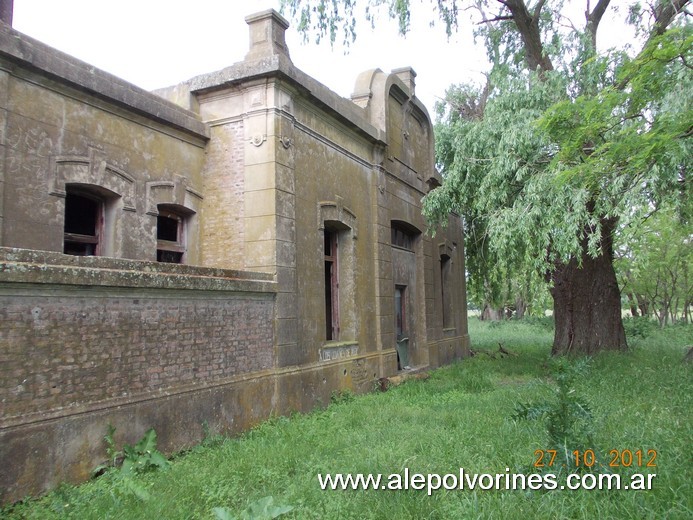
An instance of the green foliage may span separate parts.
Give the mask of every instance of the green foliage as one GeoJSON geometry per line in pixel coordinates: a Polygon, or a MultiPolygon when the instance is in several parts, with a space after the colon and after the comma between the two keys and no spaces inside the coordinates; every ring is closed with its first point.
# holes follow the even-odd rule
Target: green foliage
{"type": "Polygon", "coordinates": [[[670,205],[657,211],[644,220],[632,238],[620,248],[616,264],[625,292],[637,295],[640,300],[647,302],[649,311],[658,318],[661,326],[680,318],[686,308],[693,304],[693,239],[690,228],[670,205]]]}
{"type": "MultiPolygon", "coordinates": [[[[688,63],[693,39],[689,25],[672,27],[652,37],[634,58],[622,50],[597,54],[588,31],[561,32],[558,6],[553,4],[542,11],[544,52],[549,52],[555,68],[546,68],[536,75],[524,69],[524,48],[515,23],[485,24],[479,31],[494,58],[488,84],[483,88],[471,85],[452,86],[437,109],[436,152],[445,183],[424,198],[424,213],[433,223],[443,223],[449,211],[461,212],[465,223],[470,299],[498,304],[512,294],[541,295],[546,276],[557,264],[609,252],[605,222],[617,222],[631,233],[619,233],[618,240],[632,238],[645,214],[666,204],[676,208],[681,225],[692,215],[693,199],[685,175],[690,170],[693,151],[690,137],[693,108],[693,73],[688,63]]],[[[690,250],[689,240],[678,240],[690,250]]]]}
{"type": "Polygon", "coordinates": [[[623,323],[626,334],[629,338],[639,338],[643,339],[652,335],[657,329],[657,324],[650,317],[627,317],[629,318],[624,318],[623,323]]]}
{"type": "MultiPolygon", "coordinates": [[[[306,39],[312,33],[318,43],[326,36],[333,45],[341,33],[343,45],[348,46],[356,39],[356,20],[360,18],[365,19],[372,29],[375,28],[376,22],[382,16],[397,22],[400,35],[404,35],[409,31],[411,16],[411,0],[374,0],[359,2],[355,0],[281,0],[280,11],[298,22],[297,27],[306,39]],[[356,6],[363,6],[362,10],[357,10],[356,6]]],[[[443,22],[447,35],[458,29],[458,0],[436,0],[432,5],[434,14],[431,23],[437,20],[443,22]]]]}
{"type": "Polygon", "coordinates": [[[330,402],[337,405],[340,404],[348,403],[354,400],[355,396],[353,392],[347,388],[337,391],[333,391],[330,398],[330,402]]]}
{"type": "Polygon", "coordinates": [[[591,407],[578,393],[575,388],[578,382],[586,377],[589,366],[589,359],[585,358],[577,361],[571,361],[564,359],[554,360],[553,376],[557,387],[552,398],[532,403],[520,403],[516,406],[513,416],[515,420],[521,419],[528,420],[541,420],[545,422],[548,439],[547,448],[556,450],[561,456],[561,464],[571,465],[573,450],[594,449],[592,415],[591,407]]]}
{"type": "Polygon", "coordinates": [[[134,445],[125,444],[122,450],[117,450],[114,436],[116,429],[111,423],[107,428],[107,432],[104,436],[104,441],[106,444],[106,450],[109,461],[108,466],[101,465],[94,470],[94,474],[99,474],[110,467],[117,467],[120,462],[120,474],[128,476],[156,469],[167,469],[170,463],[163,454],[156,449],[157,443],[157,437],[154,429],[149,429],[141,439],[134,445]]]}
{"type": "Polygon", "coordinates": [[[148,430],[142,438],[134,446],[125,444],[123,448],[123,460],[121,470],[124,474],[128,474],[139,473],[156,469],[168,469],[169,463],[164,455],[156,449],[157,441],[156,431],[153,428],[148,430]]]}
{"type": "Polygon", "coordinates": [[[278,506],[274,505],[274,498],[270,495],[252,503],[236,518],[229,509],[221,507],[214,508],[213,511],[218,520],[271,520],[292,511],[294,508],[291,506],[278,506]]]}
{"type": "Polygon", "coordinates": [[[544,331],[553,332],[554,328],[554,321],[553,316],[529,316],[523,319],[526,325],[536,327],[544,331]]]}
{"type": "Polygon", "coordinates": [[[202,422],[203,435],[203,439],[201,445],[205,447],[212,447],[217,446],[223,443],[228,438],[221,434],[212,432],[209,426],[209,424],[206,420],[202,422]]]}

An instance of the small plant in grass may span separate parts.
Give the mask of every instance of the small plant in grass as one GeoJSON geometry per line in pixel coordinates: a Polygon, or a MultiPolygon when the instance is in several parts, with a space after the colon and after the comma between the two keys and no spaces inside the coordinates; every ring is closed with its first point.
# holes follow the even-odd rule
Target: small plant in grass
{"type": "Polygon", "coordinates": [[[116,429],[113,425],[109,424],[104,438],[109,463],[96,468],[93,473],[98,476],[111,469],[117,468],[120,462],[120,470],[110,474],[114,485],[113,492],[126,495],[133,495],[142,501],[147,501],[152,497],[145,487],[135,480],[134,475],[157,469],[167,469],[170,464],[164,455],[156,449],[157,441],[156,433],[153,428],[149,429],[141,439],[134,445],[125,444],[122,450],[117,449],[114,437],[116,429]]]}
{"type": "Polygon", "coordinates": [[[588,357],[574,362],[564,359],[556,360],[553,375],[557,386],[552,399],[529,403],[519,403],[515,408],[513,419],[541,420],[545,422],[548,438],[551,448],[555,449],[560,457],[559,468],[564,464],[569,467],[572,460],[572,453],[576,450],[593,449],[592,412],[587,402],[577,393],[575,386],[578,380],[587,376],[590,362],[588,357]]]}
{"type": "Polygon", "coordinates": [[[353,392],[349,389],[343,389],[338,391],[333,391],[331,395],[330,402],[333,404],[339,404],[348,403],[354,400],[355,396],[353,392]]]}
{"type": "Polygon", "coordinates": [[[270,520],[278,517],[293,510],[293,506],[279,505],[274,505],[274,498],[270,495],[252,503],[242,512],[239,517],[234,516],[228,508],[218,507],[212,509],[218,520],[270,520]]]}
{"type": "Polygon", "coordinates": [[[108,465],[100,465],[94,470],[94,474],[101,474],[110,467],[117,467],[120,460],[120,472],[125,475],[130,475],[156,469],[165,469],[169,466],[169,462],[163,454],[156,449],[157,441],[156,431],[153,428],[149,429],[141,439],[134,445],[125,444],[122,450],[117,450],[114,438],[116,428],[109,424],[104,440],[107,446],[106,450],[109,461],[108,465]]]}

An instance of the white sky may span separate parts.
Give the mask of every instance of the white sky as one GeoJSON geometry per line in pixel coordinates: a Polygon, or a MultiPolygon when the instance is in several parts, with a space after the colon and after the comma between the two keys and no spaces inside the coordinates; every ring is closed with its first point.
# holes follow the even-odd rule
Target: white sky
{"type": "MultiPolygon", "coordinates": [[[[242,60],[248,49],[248,29],[244,19],[247,15],[271,8],[279,9],[280,0],[14,0],[14,28],[62,51],[148,90],[173,85],[199,74],[215,71],[242,60]]],[[[350,97],[357,75],[362,71],[377,67],[387,72],[395,68],[410,66],[417,72],[416,92],[432,116],[435,98],[442,97],[449,84],[472,80],[482,82],[481,72],[487,69],[483,46],[473,44],[469,23],[448,41],[440,21],[434,28],[428,27],[433,16],[431,0],[419,2],[413,0],[412,30],[405,38],[398,35],[396,24],[383,15],[378,20],[375,31],[366,22],[357,26],[357,38],[346,54],[340,45],[332,49],[328,41],[304,43],[301,35],[290,27],[286,35],[292,61],[296,66],[344,97],[350,97]]]]}
{"type": "MultiPolygon", "coordinates": [[[[244,20],[247,15],[270,8],[280,9],[278,0],[14,0],[14,28],[45,43],[148,90],[175,84],[197,75],[221,69],[243,59],[248,49],[248,27],[244,20]]],[[[427,27],[432,15],[416,6],[423,16],[413,17],[418,27],[404,39],[398,35],[395,23],[381,17],[374,32],[367,23],[357,28],[357,38],[346,54],[340,45],[331,50],[329,41],[304,43],[301,36],[291,26],[287,32],[287,41],[292,60],[296,66],[344,97],[350,97],[357,75],[362,71],[377,67],[387,72],[397,67],[412,66],[417,74],[417,96],[424,102],[432,116],[435,97],[442,97],[449,84],[480,77],[480,71],[486,70],[483,47],[472,48],[471,37],[466,38],[466,45],[461,44],[462,34],[456,35],[448,42],[442,26],[427,27]]]]}

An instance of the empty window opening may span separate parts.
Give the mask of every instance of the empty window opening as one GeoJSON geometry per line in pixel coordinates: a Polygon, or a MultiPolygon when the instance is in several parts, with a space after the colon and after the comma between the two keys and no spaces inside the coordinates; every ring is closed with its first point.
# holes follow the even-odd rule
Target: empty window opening
{"type": "Polygon", "coordinates": [[[442,306],[443,328],[453,328],[454,324],[452,308],[451,277],[451,268],[452,264],[451,257],[445,254],[440,256],[441,270],[441,290],[442,306]]]}
{"type": "Polygon", "coordinates": [[[409,345],[407,317],[407,293],[406,286],[396,285],[394,294],[395,312],[396,347],[398,370],[408,369],[410,364],[409,357],[409,345]]]}
{"type": "Polygon", "coordinates": [[[182,263],[185,250],[185,220],[183,216],[174,212],[160,208],[157,220],[157,261],[165,263],[182,263]]]}
{"type": "Polygon", "coordinates": [[[396,286],[394,295],[395,303],[395,310],[396,330],[397,338],[398,340],[406,335],[407,331],[406,314],[406,300],[405,296],[406,290],[406,286],[396,286]]]}
{"type": "Polygon", "coordinates": [[[338,268],[338,236],[337,232],[331,230],[325,229],[324,234],[325,298],[326,334],[326,340],[335,340],[339,339],[339,308],[338,295],[339,291],[338,268]]]}
{"type": "Polygon", "coordinates": [[[67,192],[65,202],[64,235],[64,244],[63,253],[78,256],[92,256],[100,254],[99,242],[102,233],[104,209],[102,201],[86,194],[67,192]]]}

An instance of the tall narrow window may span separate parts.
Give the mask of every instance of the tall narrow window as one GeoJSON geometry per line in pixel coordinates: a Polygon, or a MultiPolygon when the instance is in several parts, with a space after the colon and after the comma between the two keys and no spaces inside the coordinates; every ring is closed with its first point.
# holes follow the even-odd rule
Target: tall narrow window
{"type": "Polygon", "coordinates": [[[100,254],[100,240],[102,232],[104,215],[103,202],[97,198],[85,193],[68,191],[66,195],[65,204],[64,233],[64,244],[63,253],[80,256],[92,256],[100,254]]]}
{"type": "Polygon", "coordinates": [[[332,230],[325,229],[324,234],[325,297],[326,335],[326,340],[337,340],[339,337],[339,311],[338,290],[339,286],[338,273],[338,233],[332,230]]]}
{"type": "Polygon", "coordinates": [[[406,335],[407,330],[406,315],[406,300],[405,296],[406,286],[398,286],[395,287],[394,299],[395,301],[395,316],[396,334],[398,340],[406,335]]]}
{"type": "Polygon", "coordinates": [[[454,323],[452,309],[452,297],[450,283],[451,285],[450,275],[452,262],[450,256],[444,254],[440,256],[441,272],[441,288],[442,306],[443,328],[450,328],[454,327],[454,323]]]}
{"type": "Polygon", "coordinates": [[[157,261],[167,263],[182,263],[185,250],[185,220],[183,216],[177,213],[165,209],[159,208],[159,214],[157,218],[157,261]]]}

